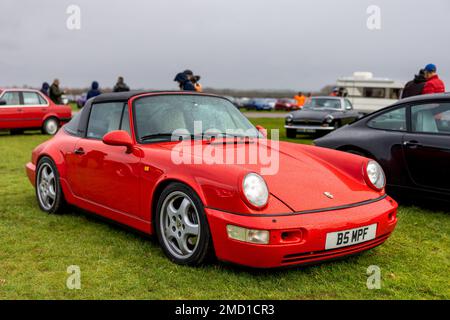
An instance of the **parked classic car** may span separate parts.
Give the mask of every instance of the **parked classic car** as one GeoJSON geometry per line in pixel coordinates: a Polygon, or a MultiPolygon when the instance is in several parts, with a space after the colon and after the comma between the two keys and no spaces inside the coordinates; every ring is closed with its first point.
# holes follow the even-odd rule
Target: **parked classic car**
{"type": "Polygon", "coordinates": [[[275,110],[280,110],[291,111],[300,109],[301,108],[297,105],[297,101],[293,99],[283,98],[285,99],[280,99],[276,102],[275,106],[275,110]]]}
{"type": "Polygon", "coordinates": [[[419,197],[431,198],[450,201],[450,93],[431,95],[423,95],[401,100],[395,104],[363,118],[347,127],[338,130],[314,142],[318,146],[325,147],[348,152],[374,159],[380,163],[386,173],[389,190],[400,195],[406,195],[410,198],[419,197]]]}
{"type": "Polygon", "coordinates": [[[305,104],[302,109],[291,113],[286,117],[285,122],[286,136],[290,138],[295,138],[298,132],[310,133],[314,133],[318,131],[322,131],[328,132],[350,123],[351,123],[362,116],[354,110],[352,104],[348,99],[340,97],[319,96],[317,97],[312,97],[310,101],[305,104]]]}
{"type": "Polygon", "coordinates": [[[52,135],[56,133],[59,127],[70,120],[72,112],[70,107],[65,105],[57,105],[39,91],[30,89],[0,89],[0,130],[9,130],[13,133],[18,133],[30,129],[41,129],[43,133],[52,135]]]}
{"type": "Polygon", "coordinates": [[[40,145],[33,151],[31,162],[26,165],[27,174],[36,191],[37,202],[42,210],[49,213],[63,213],[66,203],[82,208],[157,237],[164,252],[171,260],[179,264],[198,265],[214,254],[221,260],[253,267],[267,268],[310,263],[347,256],[378,246],[388,238],[395,228],[397,203],[384,192],[385,179],[382,169],[375,161],[351,154],[310,146],[284,142],[276,143],[263,137],[264,130],[255,128],[239,110],[225,98],[207,94],[177,91],[173,92],[129,92],[104,94],[89,100],[81,111],[56,136],[40,145]],[[236,154],[259,155],[263,148],[276,155],[277,171],[264,173],[265,159],[225,165],[213,161],[213,154],[236,154]],[[286,181],[295,181],[297,187],[293,188],[286,181]],[[202,128],[195,135],[199,120],[202,128]],[[214,128],[215,138],[209,134],[214,128]]]}

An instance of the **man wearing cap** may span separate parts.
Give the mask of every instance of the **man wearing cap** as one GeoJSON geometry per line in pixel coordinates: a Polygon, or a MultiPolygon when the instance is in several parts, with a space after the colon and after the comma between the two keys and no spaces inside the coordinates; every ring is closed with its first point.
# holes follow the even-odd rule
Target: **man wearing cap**
{"type": "Polygon", "coordinates": [[[445,92],[445,86],[442,80],[438,77],[437,73],[437,69],[435,65],[433,64],[428,64],[424,69],[425,73],[425,77],[427,80],[425,84],[423,89],[422,94],[426,94],[441,93],[445,92]]]}

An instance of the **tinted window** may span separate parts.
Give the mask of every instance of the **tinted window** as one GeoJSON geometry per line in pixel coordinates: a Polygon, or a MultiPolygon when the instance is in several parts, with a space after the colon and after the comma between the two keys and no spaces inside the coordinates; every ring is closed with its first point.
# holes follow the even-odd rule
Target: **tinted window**
{"type": "Polygon", "coordinates": [[[413,131],[419,133],[450,134],[450,103],[435,103],[431,104],[426,104],[422,105],[412,106],[411,110],[412,128],[413,131]]]}
{"type": "Polygon", "coordinates": [[[12,92],[7,92],[3,95],[1,99],[6,101],[6,105],[20,105],[20,97],[19,92],[14,91],[12,92]]]}
{"type": "Polygon", "coordinates": [[[385,88],[363,88],[363,96],[369,98],[385,98],[385,88]]]}
{"type": "Polygon", "coordinates": [[[23,96],[24,105],[36,105],[47,104],[44,102],[43,104],[42,101],[43,100],[37,93],[33,92],[22,92],[23,96]]]}
{"type": "Polygon", "coordinates": [[[122,113],[124,105],[122,102],[113,102],[109,103],[103,103],[95,104],[91,107],[91,111],[88,123],[87,138],[102,139],[105,134],[115,130],[119,130],[122,113]]]}
{"type": "Polygon", "coordinates": [[[400,131],[407,131],[406,118],[406,108],[404,107],[402,108],[396,109],[382,114],[374,118],[368,122],[368,126],[377,129],[389,130],[400,131]]]}

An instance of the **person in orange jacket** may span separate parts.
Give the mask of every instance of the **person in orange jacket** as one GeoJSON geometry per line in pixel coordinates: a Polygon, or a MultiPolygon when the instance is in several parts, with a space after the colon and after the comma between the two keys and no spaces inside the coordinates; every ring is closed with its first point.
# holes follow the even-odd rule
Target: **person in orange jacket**
{"type": "Polygon", "coordinates": [[[445,86],[442,80],[438,77],[437,73],[437,69],[435,65],[433,64],[429,64],[424,68],[425,72],[425,77],[427,80],[423,88],[422,94],[426,94],[441,93],[445,92],[445,86]]]}
{"type": "Polygon", "coordinates": [[[303,94],[302,92],[298,92],[298,94],[294,96],[294,100],[298,101],[297,102],[297,106],[299,107],[302,107],[305,103],[306,98],[303,94]]]}

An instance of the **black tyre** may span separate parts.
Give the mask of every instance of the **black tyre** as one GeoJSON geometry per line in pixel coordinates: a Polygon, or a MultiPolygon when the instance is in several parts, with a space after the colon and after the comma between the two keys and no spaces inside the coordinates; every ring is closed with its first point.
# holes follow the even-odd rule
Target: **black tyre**
{"type": "Polygon", "coordinates": [[[59,121],[55,118],[51,117],[51,118],[46,119],[43,125],[42,129],[42,133],[50,135],[52,135],[56,134],[59,128],[59,121]]]}
{"type": "Polygon", "coordinates": [[[65,204],[64,196],[60,184],[59,175],[56,167],[52,160],[47,157],[43,157],[38,163],[36,173],[36,195],[40,209],[45,212],[52,214],[61,214],[65,204]]]}
{"type": "Polygon", "coordinates": [[[204,211],[204,207],[200,199],[192,189],[185,185],[180,183],[172,183],[164,189],[158,201],[155,217],[155,230],[160,244],[166,256],[172,261],[178,264],[194,266],[202,264],[212,256],[213,248],[208,222],[204,211]]]}
{"type": "Polygon", "coordinates": [[[296,138],[297,134],[297,131],[294,129],[286,129],[286,137],[289,138],[293,139],[296,138]]]}

